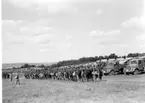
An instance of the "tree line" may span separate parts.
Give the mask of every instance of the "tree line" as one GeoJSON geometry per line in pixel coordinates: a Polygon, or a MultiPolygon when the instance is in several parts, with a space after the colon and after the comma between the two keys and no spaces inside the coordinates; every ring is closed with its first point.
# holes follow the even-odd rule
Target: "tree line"
{"type": "MultiPolygon", "coordinates": [[[[116,55],[115,53],[111,53],[110,55],[101,56],[89,57],[84,57],[74,60],[68,60],[60,61],[55,64],[54,64],[47,66],[43,65],[45,64],[37,65],[39,66],[33,65],[27,64],[27,63],[21,66],[20,68],[27,68],[36,67],[48,69],[48,68],[51,69],[57,67],[64,66],[75,65],[79,64],[83,64],[91,62],[94,62],[98,60],[105,59],[111,59],[124,58],[124,59],[128,57],[132,57],[145,56],[145,53],[129,53],[128,55],[120,56],[116,55]]],[[[17,68],[12,68],[15,69],[17,68]]]]}

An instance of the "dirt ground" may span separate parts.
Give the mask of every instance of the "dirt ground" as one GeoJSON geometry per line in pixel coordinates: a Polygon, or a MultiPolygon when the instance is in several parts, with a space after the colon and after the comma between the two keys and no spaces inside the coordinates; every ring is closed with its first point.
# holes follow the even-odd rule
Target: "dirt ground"
{"type": "Polygon", "coordinates": [[[21,85],[19,86],[15,86],[15,81],[11,82],[10,80],[3,80],[2,89],[3,87],[3,103],[145,103],[145,74],[141,74],[143,75],[136,75],[138,76],[132,75],[126,76],[122,75],[114,76],[105,76],[104,75],[103,80],[104,81],[92,83],[94,82],[86,82],[84,83],[80,82],[64,81],[44,80],[27,80],[23,78],[21,78],[21,85]]]}

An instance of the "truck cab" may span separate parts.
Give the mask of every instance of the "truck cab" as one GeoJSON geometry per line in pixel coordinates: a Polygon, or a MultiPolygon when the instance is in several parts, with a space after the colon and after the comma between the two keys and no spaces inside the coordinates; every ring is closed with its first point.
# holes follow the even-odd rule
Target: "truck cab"
{"type": "Polygon", "coordinates": [[[111,74],[112,76],[115,72],[114,71],[114,63],[106,63],[103,68],[102,70],[105,76],[106,75],[111,74]]]}
{"type": "Polygon", "coordinates": [[[139,74],[143,72],[144,72],[145,66],[145,58],[136,58],[138,59],[133,59],[128,62],[126,68],[124,68],[124,74],[135,74],[133,75],[139,74]]]}

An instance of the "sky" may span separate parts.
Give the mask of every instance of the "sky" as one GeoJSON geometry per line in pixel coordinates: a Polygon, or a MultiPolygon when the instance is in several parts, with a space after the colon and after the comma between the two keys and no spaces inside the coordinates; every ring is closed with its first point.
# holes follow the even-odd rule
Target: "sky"
{"type": "Polygon", "coordinates": [[[83,57],[97,56],[102,55],[108,55],[111,53],[115,53],[118,55],[125,55],[129,53],[141,52],[145,52],[145,4],[144,0],[2,0],[2,62],[5,63],[28,62],[55,62],[63,60],[76,59],[83,57]]]}

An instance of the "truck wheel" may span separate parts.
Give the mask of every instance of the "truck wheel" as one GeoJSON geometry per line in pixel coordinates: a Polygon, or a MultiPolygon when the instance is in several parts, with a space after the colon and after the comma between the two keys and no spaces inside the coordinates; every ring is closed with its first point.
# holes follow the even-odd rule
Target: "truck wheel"
{"type": "Polygon", "coordinates": [[[127,74],[124,70],[124,75],[128,75],[127,74]]]}
{"type": "Polygon", "coordinates": [[[138,71],[140,70],[136,69],[135,68],[134,75],[136,75],[140,72],[138,71]]]}
{"type": "Polygon", "coordinates": [[[115,75],[115,71],[113,69],[110,73],[110,75],[115,75]]]}

